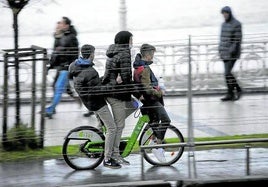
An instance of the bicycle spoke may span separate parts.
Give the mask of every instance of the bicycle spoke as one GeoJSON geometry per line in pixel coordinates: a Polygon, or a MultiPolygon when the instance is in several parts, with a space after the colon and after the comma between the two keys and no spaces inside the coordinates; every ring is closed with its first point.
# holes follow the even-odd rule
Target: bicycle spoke
{"type": "Polygon", "coordinates": [[[96,129],[92,127],[79,127],[82,129],[79,129],[69,134],[64,143],[63,148],[63,156],[67,164],[74,169],[78,170],[89,169],[93,169],[99,165],[102,162],[104,154],[104,136],[96,129]],[[92,138],[93,136],[93,141],[82,136],[83,135],[87,136],[90,134],[92,138]],[[100,152],[95,152],[98,151],[100,152]]]}
{"type": "MultiPolygon", "coordinates": [[[[145,153],[144,156],[146,160],[150,163],[154,165],[170,165],[176,162],[181,156],[183,152],[184,148],[178,147],[174,148],[160,148],[146,149],[144,153],[145,153]]],[[[147,127],[141,137],[141,142],[139,142],[144,144],[142,145],[156,145],[165,144],[180,143],[184,141],[184,140],[180,132],[175,127],[171,126],[170,125],[167,129],[163,140],[160,140],[155,137],[157,136],[152,135],[148,138],[148,132],[146,132],[151,130],[147,127]]]]}

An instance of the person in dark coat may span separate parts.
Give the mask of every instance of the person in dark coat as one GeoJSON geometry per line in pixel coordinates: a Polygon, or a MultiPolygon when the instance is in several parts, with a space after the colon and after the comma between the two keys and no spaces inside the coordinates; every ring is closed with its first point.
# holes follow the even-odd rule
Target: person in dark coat
{"type": "Polygon", "coordinates": [[[116,140],[114,146],[114,153],[113,157],[120,163],[128,165],[130,163],[120,156],[119,151],[119,146],[122,134],[123,129],[125,125],[125,118],[135,111],[132,105],[128,105],[131,101],[131,95],[133,87],[132,80],[132,69],[131,56],[130,49],[132,45],[132,33],[126,31],[122,31],[117,33],[115,37],[114,43],[108,49],[106,54],[108,58],[107,57],[105,72],[102,83],[105,84],[110,84],[114,88],[115,92],[108,97],[107,96],[107,100],[111,107],[115,122],[117,126],[116,135],[116,140]]]}
{"type": "Polygon", "coordinates": [[[105,141],[105,153],[104,166],[114,169],[121,168],[121,165],[117,161],[112,158],[113,152],[113,148],[116,136],[116,126],[111,113],[105,100],[105,95],[111,90],[106,86],[102,86],[100,78],[98,72],[93,68],[94,64],[93,62],[94,58],[94,54],[95,48],[91,45],[84,45],[81,49],[82,56],[76,60],[70,65],[69,69],[70,77],[72,77],[74,81],[74,87],[77,92],[83,103],[89,111],[94,111],[106,127],[107,131],[105,141]]]}
{"type": "Polygon", "coordinates": [[[130,101],[131,99],[131,93],[129,92],[120,92],[120,90],[127,90],[129,89],[132,82],[132,70],[131,61],[130,44],[128,43],[132,43],[132,35],[130,32],[126,31],[120,31],[115,37],[115,44],[110,45],[106,53],[106,54],[108,58],[106,64],[105,73],[103,79],[103,84],[109,83],[113,84],[116,89],[118,89],[118,93],[115,94],[111,97],[124,101],[130,101]]]}
{"type": "Polygon", "coordinates": [[[56,69],[59,71],[64,70],[68,70],[68,66],[76,59],[78,58],[79,51],[78,47],[79,45],[77,37],[77,32],[73,25],[72,24],[70,19],[66,17],[63,17],[62,20],[57,23],[57,30],[54,35],[55,39],[53,50],[50,61],[50,69],[56,69]]]}
{"type": "Polygon", "coordinates": [[[78,46],[79,44],[77,38],[77,33],[69,18],[63,16],[62,20],[57,23],[57,27],[54,36],[55,40],[54,44],[53,53],[52,53],[48,70],[52,69],[56,69],[57,71],[54,83],[53,82],[54,93],[51,105],[46,108],[46,116],[52,119],[52,115],[56,112],[56,107],[60,101],[63,93],[67,90],[67,93],[72,97],[74,97],[73,93],[70,88],[68,78],[68,68],[71,63],[78,57],[79,51],[78,46]]]}
{"type": "Polygon", "coordinates": [[[241,51],[242,31],[241,23],[237,20],[235,19],[233,15],[230,7],[226,6],[227,7],[222,8],[221,12],[223,15],[225,21],[224,22],[221,27],[221,34],[220,39],[219,50],[220,58],[223,60],[224,64],[226,84],[228,89],[227,95],[220,100],[224,101],[231,101],[240,99],[242,91],[242,90],[237,81],[235,77],[232,73],[232,70],[234,66],[236,61],[240,58],[241,51]],[[236,95],[235,93],[236,90],[236,95]]]}

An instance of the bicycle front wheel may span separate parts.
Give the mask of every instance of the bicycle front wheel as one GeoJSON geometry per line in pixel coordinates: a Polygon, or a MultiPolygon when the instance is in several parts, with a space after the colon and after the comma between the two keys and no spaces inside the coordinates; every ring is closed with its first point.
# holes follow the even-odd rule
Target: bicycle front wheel
{"type": "MultiPolygon", "coordinates": [[[[176,147],[174,148],[161,148],[145,149],[144,152],[144,157],[146,161],[153,165],[165,166],[169,166],[173,164],[178,161],[181,157],[183,153],[184,149],[184,147],[176,147]]],[[[141,135],[139,143],[140,146],[143,145],[166,144],[179,143],[185,142],[183,136],[179,130],[175,127],[171,125],[168,126],[163,140],[160,142],[155,141],[155,135],[150,125],[149,123],[144,129],[141,135]]],[[[158,128],[161,130],[161,127],[158,128]]]]}
{"type": "Polygon", "coordinates": [[[76,170],[82,170],[93,169],[97,167],[102,161],[104,158],[104,142],[105,138],[103,134],[97,129],[93,127],[89,126],[81,126],[71,130],[65,139],[62,151],[64,159],[68,165],[72,168],[76,170]]]}

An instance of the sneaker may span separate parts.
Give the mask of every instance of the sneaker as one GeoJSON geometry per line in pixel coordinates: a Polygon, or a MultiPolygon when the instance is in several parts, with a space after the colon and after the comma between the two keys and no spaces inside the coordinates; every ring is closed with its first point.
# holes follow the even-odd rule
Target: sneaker
{"type": "Polygon", "coordinates": [[[165,150],[162,148],[156,148],[158,149],[155,148],[151,150],[153,151],[152,152],[155,156],[159,162],[165,163],[166,161],[165,154],[165,150]]]}
{"type": "Polygon", "coordinates": [[[55,109],[52,113],[48,113],[48,111],[45,115],[45,117],[50,118],[48,119],[53,119],[53,115],[56,114],[56,110],[55,109]]]}
{"type": "MultiPolygon", "coordinates": [[[[158,161],[163,163],[166,162],[165,154],[165,150],[162,148],[154,148],[153,147],[152,152],[157,159],[158,161]]],[[[161,141],[156,138],[154,138],[150,140],[149,145],[153,145],[160,144],[162,143],[157,143],[161,141]]]]}
{"type": "Polygon", "coordinates": [[[52,116],[54,115],[50,113],[46,113],[45,116],[46,117],[50,119],[54,118],[52,116]]]}
{"type": "Polygon", "coordinates": [[[104,160],[103,164],[105,168],[106,167],[113,169],[120,169],[122,166],[118,163],[112,158],[111,158],[107,160],[104,160]]]}
{"type": "Polygon", "coordinates": [[[221,97],[221,101],[225,102],[226,101],[234,101],[235,99],[234,95],[232,94],[228,94],[222,98],[221,97]]]}
{"type": "Polygon", "coordinates": [[[237,91],[237,94],[235,95],[237,95],[235,100],[239,100],[241,98],[242,94],[242,90],[240,89],[241,90],[237,91]]]}
{"type": "Polygon", "coordinates": [[[130,165],[130,162],[126,160],[121,156],[117,156],[119,157],[114,158],[119,164],[126,165],[130,165]]]}

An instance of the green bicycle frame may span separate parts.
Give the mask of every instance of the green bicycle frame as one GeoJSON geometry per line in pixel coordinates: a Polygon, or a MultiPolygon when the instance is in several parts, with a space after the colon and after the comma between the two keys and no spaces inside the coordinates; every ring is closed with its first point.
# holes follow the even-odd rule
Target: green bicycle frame
{"type": "MultiPolygon", "coordinates": [[[[122,154],[122,157],[127,157],[131,152],[142,130],[144,125],[145,124],[149,122],[149,116],[145,115],[144,115],[140,117],[130,137],[128,138],[122,138],[122,140],[126,140],[127,142],[127,144],[122,154]]],[[[99,152],[103,151],[103,148],[91,148],[91,146],[94,146],[99,145],[105,143],[103,142],[88,142],[85,147],[85,148],[91,152],[99,152]]]]}
{"type": "Polygon", "coordinates": [[[95,147],[93,148],[88,148],[91,146],[100,146],[104,144],[104,142],[102,141],[97,141],[99,142],[96,141],[94,142],[89,142],[86,144],[85,149],[89,150],[91,152],[96,153],[101,152],[105,149],[101,148],[97,148],[95,147]]]}
{"type": "Polygon", "coordinates": [[[143,116],[141,116],[138,121],[131,135],[123,152],[121,156],[123,157],[127,157],[131,152],[138,138],[138,137],[142,130],[144,125],[145,124],[149,122],[149,116],[145,115],[143,116]]]}

